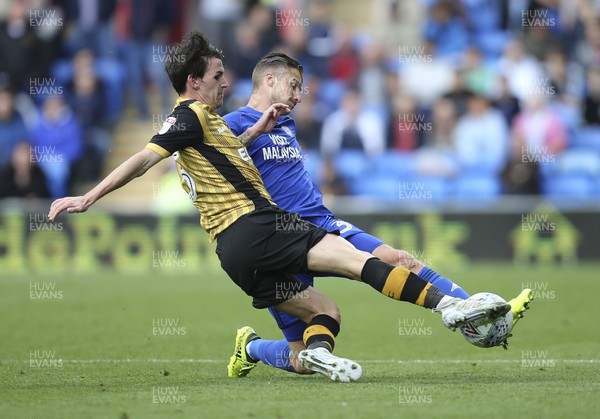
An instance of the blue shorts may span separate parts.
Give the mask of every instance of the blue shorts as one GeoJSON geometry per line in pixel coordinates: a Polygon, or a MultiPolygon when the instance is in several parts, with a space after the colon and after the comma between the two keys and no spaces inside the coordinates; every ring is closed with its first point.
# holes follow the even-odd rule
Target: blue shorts
{"type": "MultiPolygon", "coordinates": [[[[341,237],[353,244],[357,249],[371,253],[378,247],[383,244],[383,241],[365,232],[361,229],[348,222],[329,216],[324,216],[320,217],[305,217],[306,220],[330,232],[338,231],[341,237]]],[[[273,307],[269,307],[269,311],[276,321],[288,342],[299,341],[303,341],[303,334],[307,324],[295,317],[277,310],[273,307]]],[[[339,276],[335,274],[319,273],[293,275],[303,282],[311,286],[314,286],[314,276],[339,276]]]]}

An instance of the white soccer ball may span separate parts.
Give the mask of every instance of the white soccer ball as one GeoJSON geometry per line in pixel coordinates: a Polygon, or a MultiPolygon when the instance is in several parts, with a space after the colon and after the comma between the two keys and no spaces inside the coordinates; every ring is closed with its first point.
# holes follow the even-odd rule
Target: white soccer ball
{"type": "MultiPolygon", "coordinates": [[[[460,327],[461,335],[470,343],[478,347],[487,348],[502,345],[510,335],[513,318],[512,312],[508,311],[506,314],[496,319],[496,321],[491,323],[478,324],[468,323],[460,327]]],[[[492,302],[504,302],[506,301],[496,294],[485,292],[473,294],[472,299],[486,300],[492,302]]]]}

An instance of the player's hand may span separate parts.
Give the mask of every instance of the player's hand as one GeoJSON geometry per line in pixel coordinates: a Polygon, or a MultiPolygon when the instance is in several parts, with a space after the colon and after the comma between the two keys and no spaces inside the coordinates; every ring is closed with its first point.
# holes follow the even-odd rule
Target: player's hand
{"type": "Polygon", "coordinates": [[[262,134],[269,132],[273,129],[278,119],[281,115],[285,115],[289,114],[291,110],[289,106],[285,104],[281,103],[274,103],[265,111],[261,117],[254,126],[254,129],[262,134]]]}
{"type": "Polygon", "coordinates": [[[48,217],[50,221],[54,221],[54,220],[61,212],[66,211],[70,213],[79,213],[87,211],[89,205],[86,204],[86,200],[84,196],[79,196],[77,197],[67,197],[55,200],[51,205],[48,217]]]}

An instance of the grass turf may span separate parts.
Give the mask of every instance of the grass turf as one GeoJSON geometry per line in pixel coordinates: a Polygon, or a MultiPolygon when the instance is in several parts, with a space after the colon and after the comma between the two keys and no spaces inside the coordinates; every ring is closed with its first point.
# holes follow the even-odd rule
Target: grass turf
{"type": "Polygon", "coordinates": [[[481,264],[446,274],[472,293],[486,289],[510,299],[526,282],[539,289],[536,300],[511,339],[509,350],[476,348],[442,326],[439,316],[417,307],[388,300],[362,284],[339,279],[320,279],[317,286],[337,301],[343,314],[342,332],[337,341],[336,353],[361,361],[364,375],[359,382],[350,384],[333,383],[320,376],[296,376],[261,364],[245,379],[227,379],[225,365],[232,350],[236,327],[251,324],[263,338],[280,338],[279,331],[267,312],[252,309],[248,298],[220,271],[199,272],[192,274],[121,277],[111,273],[73,277],[21,276],[0,278],[0,361],[0,417],[21,418],[164,418],[206,418],[381,417],[472,417],[517,415],[531,417],[595,417],[600,405],[597,395],[600,389],[600,333],[594,324],[600,284],[597,280],[598,265],[580,265],[575,268],[537,268],[495,264],[481,264]],[[31,299],[31,285],[43,283],[53,285],[55,293],[42,300],[31,299]]]}

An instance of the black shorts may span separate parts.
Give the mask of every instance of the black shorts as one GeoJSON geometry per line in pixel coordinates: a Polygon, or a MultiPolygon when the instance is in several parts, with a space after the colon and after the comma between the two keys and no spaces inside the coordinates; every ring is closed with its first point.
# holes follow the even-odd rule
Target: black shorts
{"type": "Polygon", "coordinates": [[[291,274],[308,272],[307,252],[326,235],[327,231],[300,218],[298,214],[285,211],[275,207],[255,211],[240,218],[217,236],[217,245],[216,252],[223,268],[234,282],[247,294],[253,297],[253,306],[257,308],[266,308],[276,305],[292,298],[309,287],[291,274]]]}

